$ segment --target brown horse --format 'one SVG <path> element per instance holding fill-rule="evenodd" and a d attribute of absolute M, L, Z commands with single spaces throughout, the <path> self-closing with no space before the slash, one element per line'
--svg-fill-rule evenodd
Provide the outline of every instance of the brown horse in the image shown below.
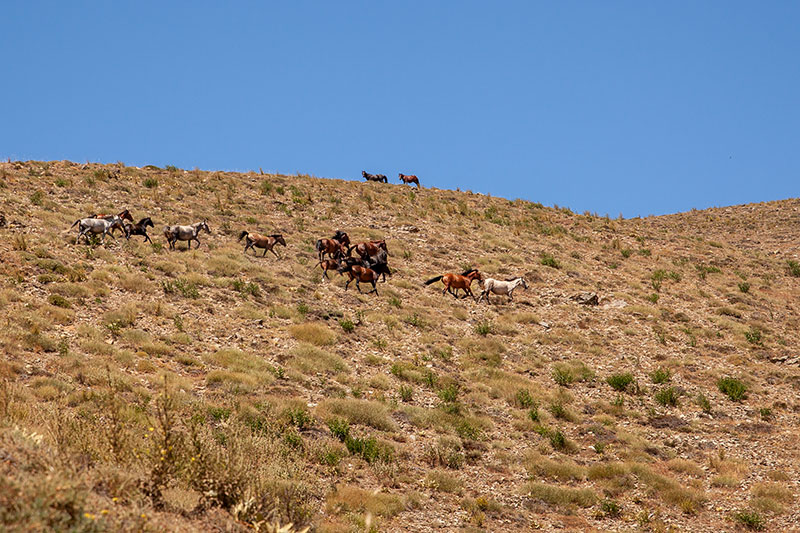
<path fill-rule="evenodd" d="M 377 255 L 382 249 L 388 256 L 388 251 L 385 239 L 383 240 L 379 240 L 362 242 L 348 248 L 347 253 L 348 257 L 352 256 L 352 251 L 355 250 L 362 259 L 366 260 L 373 256 Z"/>
<path fill-rule="evenodd" d="M 404 184 L 408 184 L 415 183 L 418 189 L 419 187 L 420 189 L 420 184 L 417 176 L 415 175 L 405 175 L 401 173 L 399 173 L 399 178 Z"/>
<path fill-rule="evenodd" d="M 245 238 L 246 244 L 244 251 L 245 254 L 249 248 L 253 248 L 255 255 L 256 251 L 255 248 L 264 248 L 263 258 L 268 251 L 272 252 L 276 257 L 280 258 L 273 248 L 277 244 L 281 244 L 286 248 L 286 241 L 281 234 L 263 235 L 254 233 L 250 233 L 245 230 L 240 234 L 239 241 Z"/>
<path fill-rule="evenodd" d="M 465 294 L 463 298 L 470 296 L 474 297 L 470 287 L 472 282 L 476 279 L 480 281 L 483 277 L 477 269 L 469 269 L 460 275 L 451 273 L 444 274 L 427 280 L 424 284 L 429 285 L 441 279 L 445 287 L 442 293 L 449 292 L 456 298 L 458 298 L 457 293 L 458 289 L 464 290 Z"/>
<path fill-rule="evenodd" d="M 318 266 L 322 267 L 324 277 L 329 279 L 327 272 L 330 270 L 337 270 L 341 267 L 338 261 L 334 259 L 327 259 L 325 260 L 320 260 L 315 267 Z M 339 273 L 341 276 L 342 274 L 340 271 Z"/>
<path fill-rule="evenodd" d="M 88 218 L 102 219 L 112 221 L 116 215 L 124 224 L 125 220 L 129 220 L 132 225 L 134 220 L 130 211 L 126 208 L 117 215 L 109 214 L 98 213 L 90 215 Z M 110 233 L 113 237 L 113 231 L 120 227 L 115 225 L 111 229 Z M 125 233 L 124 228 L 122 233 Z"/>
<path fill-rule="evenodd" d="M 358 264 L 353 264 L 353 260 L 351 257 L 350 261 L 345 262 L 338 270 L 339 273 L 348 273 L 349 279 L 345 285 L 345 291 L 354 279 L 358 290 L 361 294 L 360 282 L 368 282 L 372 284 L 373 290 L 368 292 L 367 294 L 374 292 L 378 296 L 377 285 L 379 274 L 371 269 Z"/>
<path fill-rule="evenodd" d="M 329 255 L 333 260 L 344 256 L 345 252 L 345 247 L 337 240 L 324 238 L 318 240 L 315 246 L 316 252 L 317 250 L 320 262 L 324 259 L 324 255 Z"/>

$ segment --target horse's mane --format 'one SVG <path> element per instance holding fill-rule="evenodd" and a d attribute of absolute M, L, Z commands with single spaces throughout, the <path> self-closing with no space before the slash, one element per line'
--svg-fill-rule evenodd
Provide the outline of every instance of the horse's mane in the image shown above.
<path fill-rule="evenodd" d="M 139 226 L 141 226 L 145 221 L 150 220 L 150 217 L 144 217 L 136 224 Z"/>
<path fill-rule="evenodd" d="M 505 279 L 505 281 L 510 282 L 515 281 L 519 279 L 521 279 L 521 277 L 517 276 L 519 277 L 509 278 Z"/>
<path fill-rule="evenodd" d="M 472 268 L 468 270 L 463 272 L 461 275 L 463 276 L 467 276 L 473 272 L 476 272 L 477 270 L 478 269 Z"/>

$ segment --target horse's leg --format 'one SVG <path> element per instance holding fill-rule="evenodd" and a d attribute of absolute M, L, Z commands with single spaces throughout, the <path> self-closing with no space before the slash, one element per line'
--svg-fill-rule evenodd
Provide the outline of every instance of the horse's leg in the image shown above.
<path fill-rule="evenodd" d="M 152 241 L 149 236 L 146 232 L 146 229 L 143 234 L 145 237 L 145 242 L 150 242 L 152 245 Z"/>
<path fill-rule="evenodd" d="M 359 280 L 360 279 L 356 278 L 356 286 L 358 290 L 359 293 L 363 293 L 362 292 L 360 288 L 360 285 Z"/>
<path fill-rule="evenodd" d="M 377 285 L 376 281 L 373 280 L 372 283 L 373 287 L 373 291 L 370 292 L 375 292 L 376 296 L 379 295 L 377 289 Z"/>
<path fill-rule="evenodd" d="M 274 247 L 273 247 L 269 249 L 276 257 L 276 258 L 280 259 L 280 257 L 274 249 Z"/>

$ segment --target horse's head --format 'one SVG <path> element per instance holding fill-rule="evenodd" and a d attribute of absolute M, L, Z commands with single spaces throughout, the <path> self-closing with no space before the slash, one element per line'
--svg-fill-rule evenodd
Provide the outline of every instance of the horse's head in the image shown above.
<path fill-rule="evenodd" d="M 208 233 L 210 233 L 210 230 L 206 220 L 203 220 L 198 229 L 198 231 L 203 229 Z"/>
<path fill-rule="evenodd" d="M 367 176 L 367 175 L 366 171 L 363 171 L 362 169 L 362 177 L 366 178 Z"/>
<path fill-rule="evenodd" d="M 152 221 L 150 217 L 146 217 L 142 222 L 143 222 L 144 227 L 151 226 L 149 227 L 154 227 L 154 223 Z"/>
<path fill-rule="evenodd" d="M 281 244 L 285 247 L 287 246 L 284 237 L 281 235 L 283 234 L 275 234 L 274 233 L 273 238 L 275 238 L 276 242 Z"/>
<path fill-rule="evenodd" d="M 126 208 L 116 216 L 123 220 L 129 220 L 132 224 L 134 221 L 132 215 L 128 209 Z"/>
<path fill-rule="evenodd" d="M 523 278 L 520 278 L 521 282 L 521 286 L 522 285 L 524 289 L 528 289 L 528 286 L 526 281 L 523 276 Z"/>

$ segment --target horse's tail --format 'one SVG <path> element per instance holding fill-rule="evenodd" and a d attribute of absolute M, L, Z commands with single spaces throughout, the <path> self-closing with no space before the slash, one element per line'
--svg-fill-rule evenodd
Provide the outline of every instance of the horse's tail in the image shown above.
<path fill-rule="evenodd" d="M 441 280 L 444 276 L 445 275 L 439 275 L 439 276 L 432 278 L 424 282 L 424 285 L 429 285 L 437 281 Z"/>
<path fill-rule="evenodd" d="M 70 227 L 70 229 L 71 229 L 81 221 L 81 219 L 79 219 L 75 221 Z"/>
<path fill-rule="evenodd" d="M 244 230 L 243 230 L 240 235 L 238 239 L 236 240 L 240 241 L 249 234 L 248 231 Z"/>

